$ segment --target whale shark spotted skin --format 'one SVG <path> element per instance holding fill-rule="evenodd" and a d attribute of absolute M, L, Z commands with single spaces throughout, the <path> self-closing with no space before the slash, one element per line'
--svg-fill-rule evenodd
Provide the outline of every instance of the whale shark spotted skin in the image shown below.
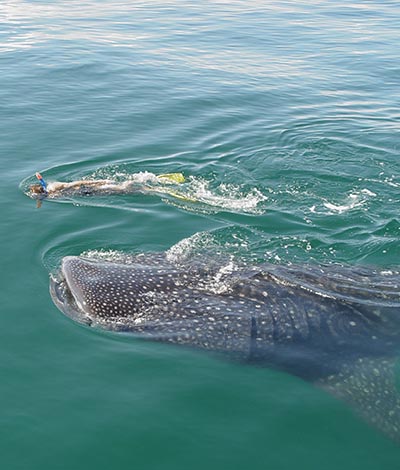
<path fill-rule="evenodd" d="M 75 256 L 64 257 L 58 276 L 51 276 L 50 290 L 53 300 L 59 309 L 74 320 L 90 326 L 113 331 L 130 332 L 147 339 L 185 345 L 221 353 L 241 361 L 282 370 L 318 385 L 349 404 L 368 421 L 392 438 L 400 442 L 400 400 L 396 388 L 393 368 L 400 345 L 400 275 L 389 272 L 382 273 L 364 268 L 278 266 L 265 264 L 258 266 L 230 266 L 207 257 L 180 264 L 171 263 L 165 253 L 136 256 L 114 262 Z"/>

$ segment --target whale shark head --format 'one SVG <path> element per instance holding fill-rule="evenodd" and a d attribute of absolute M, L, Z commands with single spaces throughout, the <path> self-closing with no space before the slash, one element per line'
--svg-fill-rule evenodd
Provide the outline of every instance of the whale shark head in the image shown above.
<path fill-rule="evenodd" d="M 127 331 L 136 327 L 143 322 L 144 317 L 154 310 L 154 295 L 158 293 L 157 306 L 157 315 L 153 318 L 162 321 L 160 314 L 167 303 L 167 297 L 170 292 L 174 292 L 176 287 L 176 274 L 171 267 L 162 268 L 156 264 L 148 265 L 139 262 L 128 264 L 121 264 L 88 259 L 75 256 L 68 256 L 63 258 L 59 275 L 51 277 L 50 290 L 54 302 L 61 311 L 74 320 L 84 324 L 101 327 L 106 329 Z"/>

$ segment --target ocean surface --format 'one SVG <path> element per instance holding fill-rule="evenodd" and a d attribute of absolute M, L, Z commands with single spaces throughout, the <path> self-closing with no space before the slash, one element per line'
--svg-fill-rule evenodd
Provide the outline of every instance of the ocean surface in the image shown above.
<path fill-rule="evenodd" d="M 221 1 L 3 0 L 0 4 L 0 163 L 1 197 L 0 464 L 2 469 L 54 470 L 107 469 L 287 469 L 364 470 L 400 468 L 400 447 L 358 418 L 350 408 L 319 389 L 283 372 L 226 362 L 204 353 L 83 328 L 65 317 L 55 307 L 48 292 L 49 276 L 63 257 L 89 251 L 133 253 L 211 249 L 256 262 L 334 264 L 396 270 L 400 265 L 399 235 L 400 143 L 400 7 L 397 1 Z M 24 192 L 38 170 L 49 181 L 103 178 L 139 182 L 163 173 L 182 172 L 187 180 L 178 187 L 181 195 L 139 194 L 45 200 L 40 210 Z"/>

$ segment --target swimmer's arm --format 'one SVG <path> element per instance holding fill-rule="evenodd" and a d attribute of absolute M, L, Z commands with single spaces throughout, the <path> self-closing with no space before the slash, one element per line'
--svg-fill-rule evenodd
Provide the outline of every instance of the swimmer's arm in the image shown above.
<path fill-rule="evenodd" d="M 101 186 L 107 184 L 112 184 L 116 182 L 109 180 L 78 180 L 80 181 L 68 182 L 53 182 L 49 183 L 47 188 L 49 192 L 55 192 L 60 191 L 66 189 L 78 189 L 84 186 L 94 187 Z"/>

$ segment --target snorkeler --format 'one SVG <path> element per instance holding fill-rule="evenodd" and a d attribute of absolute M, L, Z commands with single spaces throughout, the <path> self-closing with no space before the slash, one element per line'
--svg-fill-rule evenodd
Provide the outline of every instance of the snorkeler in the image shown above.
<path fill-rule="evenodd" d="M 38 200 L 38 208 L 41 204 L 41 201 L 45 198 L 56 198 L 76 196 L 102 195 L 117 194 L 127 194 L 147 192 L 163 194 L 169 194 L 176 197 L 181 197 L 179 194 L 163 186 L 157 187 L 157 184 L 163 183 L 172 184 L 179 184 L 186 181 L 182 173 L 178 173 L 162 174 L 154 177 L 155 186 L 147 186 L 143 184 L 139 186 L 137 182 L 131 181 L 118 182 L 113 180 L 106 179 L 100 180 L 81 180 L 70 182 L 53 182 L 47 183 L 40 173 L 36 173 L 36 177 L 40 183 L 29 186 L 29 196 Z"/>

